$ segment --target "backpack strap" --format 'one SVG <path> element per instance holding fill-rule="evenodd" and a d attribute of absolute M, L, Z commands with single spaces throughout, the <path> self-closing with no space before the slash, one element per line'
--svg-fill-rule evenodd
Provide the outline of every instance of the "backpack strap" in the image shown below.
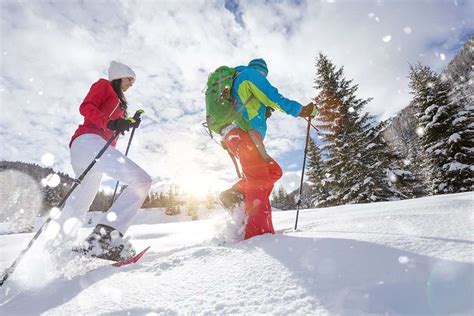
<path fill-rule="evenodd" d="M 255 130 L 252 129 L 247 131 L 251 139 L 264 160 L 267 162 L 269 161 L 270 157 L 267 153 L 264 146 L 262 141 L 258 138 Z"/>

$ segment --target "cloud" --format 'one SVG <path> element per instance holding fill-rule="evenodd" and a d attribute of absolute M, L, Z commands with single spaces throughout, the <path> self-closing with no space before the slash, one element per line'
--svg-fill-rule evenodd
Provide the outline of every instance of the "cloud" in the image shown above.
<path fill-rule="evenodd" d="M 201 124 L 205 115 L 203 89 L 209 72 L 221 65 L 240 65 L 255 57 L 264 57 L 270 67 L 269 79 L 283 95 L 306 104 L 314 95 L 315 58 L 320 51 L 326 54 L 338 65 L 345 67 L 346 76 L 360 86 L 360 97 L 375 97 L 366 109 L 379 117 L 387 118 L 406 106 L 410 98 L 407 90 L 409 63 L 420 61 L 439 71 L 452 59 L 465 35 L 473 33 L 474 23 L 469 14 L 474 10 L 472 1 L 264 1 L 85 1 L 81 2 L 49 1 L 1 2 L 0 99 L 2 113 L 0 117 L 1 159 L 39 162 L 46 152 L 55 156 L 55 168 L 73 174 L 69 159 L 68 142 L 78 124 L 82 121 L 78 108 L 92 83 L 106 75 L 110 60 L 118 60 L 132 67 L 137 74 L 136 84 L 127 93 L 131 113 L 140 107 L 146 111 L 143 122 L 133 141 L 130 156 L 152 175 L 157 186 L 173 181 L 184 182 L 192 178 L 197 187 L 204 179 L 211 179 L 207 185 L 219 190 L 237 179 L 232 163 L 225 151 L 209 138 Z M 270 120 L 266 142 L 269 153 L 277 159 L 285 170 L 296 170 L 300 159 L 294 156 L 303 149 L 306 127 L 303 120 L 276 113 Z M 127 137 L 119 141 L 119 149 L 125 150 Z M 294 179 L 280 182 L 290 187 Z"/>

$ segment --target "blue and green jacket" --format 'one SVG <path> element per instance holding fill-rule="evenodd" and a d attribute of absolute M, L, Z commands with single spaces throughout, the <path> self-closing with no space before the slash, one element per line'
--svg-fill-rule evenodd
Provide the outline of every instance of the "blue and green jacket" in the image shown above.
<path fill-rule="evenodd" d="M 276 88 L 272 86 L 265 76 L 255 69 L 247 66 L 239 66 L 235 68 L 238 73 L 234 81 L 232 91 L 232 96 L 237 103 L 234 110 L 241 112 L 246 120 L 248 120 L 252 128 L 260 134 L 262 141 L 265 137 L 267 128 L 266 121 L 266 106 L 270 107 L 296 117 L 300 114 L 302 107 L 300 103 L 286 98 L 280 94 Z"/>

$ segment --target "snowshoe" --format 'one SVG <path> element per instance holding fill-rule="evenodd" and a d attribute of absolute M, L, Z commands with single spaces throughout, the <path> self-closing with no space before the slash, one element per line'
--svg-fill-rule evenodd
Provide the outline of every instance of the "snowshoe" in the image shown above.
<path fill-rule="evenodd" d="M 73 248 L 73 251 L 81 253 L 85 255 L 102 259 L 114 261 L 122 261 L 131 258 L 136 255 L 136 252 L 129 241 L 122 236 L 124 235 L 114 228 L 110 226 L 102 224 L 98 224 L 90 235 L 86 238 L 84 247 Z"/>
<path fill-rule="evenodd" d="M 231 188 L 224 191 L 219 194 L 218 199 L 220 203 L 225 209 L 230 210 L 234 209 L 241 204 L 244 200 L 244 196 L 237 188 L 233 187 L 231 187 Z"/>

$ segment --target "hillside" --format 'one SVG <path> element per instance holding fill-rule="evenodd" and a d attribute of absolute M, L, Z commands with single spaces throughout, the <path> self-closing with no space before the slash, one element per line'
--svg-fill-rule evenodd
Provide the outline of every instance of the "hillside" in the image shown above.
<path fill-rule="evenodd" d="M 472 65 L 474 64 L 474 35 L 465 43 L 459 53 L 453 59 L 442 73 L 442 77 L 450 82 L 456 88 L 451 97 L 452 102 L 461 100 L 466 104 L 474 104 L 474 85 L 471 83 L 474 78 L 474 70 Z M 401 151 L 404 156 L 416 156 L 416 153 L 410 151 L 416 151 L 416 149 L 410 148 L 408 144 L 412 143 L 416 143 L 417 136 L 416 132 L 417 122 L 414 116 L 415 110 L 411 103 L 407 107 L 400 111 L 397 115 L 390 119 L 390 122 L 384 132 L 384 138 L 392 144 L 396 148 Z"/>
<path fill-rule="evenodd" d="M 218 246 L 225 239 L 229 239 L 232 225 L 226 213 L 218 211 L 205 220 L 191 221 L 184 216 L 176 217 L 176 222 L 160 222 L 165 218 L 160 211 L 142 211 L 129 231 L 137 248 L 152 246 L 151 250 L 141 262 L 133 266 L 119 269 L 106 267 L 81 275 L 82 265 L 59 265 L 70 269 L 54 273 L 50 270 L 52 262 L 43 258 L 37 250 L 24 262 L 0 293 L 0 315 L 73 315 L 240 314 L 343 315 L 472 315 L 474 311 L 474 232 L 473 192 L 392 202 L 352 205 L 301 211 L 298 231 L 293 230 L 295 211 L 274 212 L 274 222 L 279 234 L 261 236 L 245 241 Z M 0 269 L 5 269 L 29 240 L 32 234 L 0 235 L 1 260 Z"/>

